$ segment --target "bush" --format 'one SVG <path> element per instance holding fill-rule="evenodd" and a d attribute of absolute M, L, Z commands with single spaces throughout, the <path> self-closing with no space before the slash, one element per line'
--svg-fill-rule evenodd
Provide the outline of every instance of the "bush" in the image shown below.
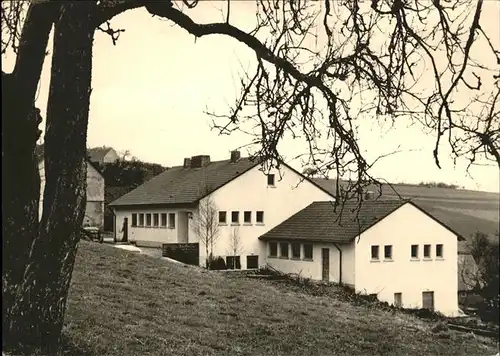
<path fill-rule="evenodd" d="M 226 270 L 227 268 L 225 261 L 221 256 L 216 256 L 218 257 L 209 257 L 207 260 L 207 265 L 210 270 Z"/>

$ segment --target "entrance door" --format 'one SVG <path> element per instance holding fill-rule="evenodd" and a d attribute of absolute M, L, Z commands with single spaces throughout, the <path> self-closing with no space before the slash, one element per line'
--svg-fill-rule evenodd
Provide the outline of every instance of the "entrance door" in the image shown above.
<path fill-rule="evenodd" d="M 428 309 L 432 311 L 434 311 L 434 292 L 432 291 L 428 291 L 430 292 L 423 292 L 422 295 L 422 306 L 424 309 Z"/>
<path fill-rule="evenodd" d="M 122 231 L 123 235 L 122 240 L 122 242 L 128 242 L 128 219 L 126 216 L 124 219 Z"/>
<path fill-rule="evenodd" d="M 329 280 L 329 275 L 330 265 L 329 256 L 330 258 L 329 249 L 327 248 L 323 248 L 322 251 L 322 280 L 328 282 Z"/>

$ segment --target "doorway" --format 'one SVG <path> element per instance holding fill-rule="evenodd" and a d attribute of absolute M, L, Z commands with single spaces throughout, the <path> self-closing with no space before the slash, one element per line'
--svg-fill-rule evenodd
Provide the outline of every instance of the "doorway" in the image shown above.
<path fill-rule="evenodd" d="M 328 282 L 329 280 L 330 266 L 330 259 L 329 248 L 322 248 L 322 281 Z"/>
<path fill-rule="evenodd" d="M 430 292 L 422 292 L 422 307 L 431 311 L 434 311 L 434 292 L 432 291 L 428 291 Z"/>
<path fill-rule="evenodd" d="M 123 233 L 122 238 L 122 242 L 128 242 L 128 219 L 129 218 L 125 217 L 123 222 L 122 233 Z"/>

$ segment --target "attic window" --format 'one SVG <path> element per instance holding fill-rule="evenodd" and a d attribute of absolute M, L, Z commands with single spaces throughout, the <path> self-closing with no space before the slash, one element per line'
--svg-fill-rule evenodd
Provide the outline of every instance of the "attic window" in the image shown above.
<path fill-rule="evenodd" d="M 377 245 L 372 245 L 371 248 L 371 259 L 374 260 L 379 260 L 379 246 Z"/>
<path fill-rule="evenodd" d="M 273 174 L 268 174 L 267 177 L 267 185 L 270 186 L 275 186 L 275 175 Z"/>

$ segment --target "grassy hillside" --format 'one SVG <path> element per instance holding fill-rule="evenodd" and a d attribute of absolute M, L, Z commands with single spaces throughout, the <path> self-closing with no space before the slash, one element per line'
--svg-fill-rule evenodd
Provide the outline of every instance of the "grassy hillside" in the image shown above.
<path fill-rule="evenodd" d="M 416 319 L 412 316 L 353 306 L 330 297 L 313 297 L 265 282 L 241 278 L 230 278 L 222 272 L 208 272 L 192 267 L 185 267 L 155 258 L 117 249 L 111 246 L 81 242 L 74 271 L 64 331 L 68 355 L 107 355 L 111 356 L 154 355 L 335 355 L 492 355 L 497 352 L 495 344 L 490 340 L 451 331 L 438 335 L 431 331 L 432 323 Z"/>

